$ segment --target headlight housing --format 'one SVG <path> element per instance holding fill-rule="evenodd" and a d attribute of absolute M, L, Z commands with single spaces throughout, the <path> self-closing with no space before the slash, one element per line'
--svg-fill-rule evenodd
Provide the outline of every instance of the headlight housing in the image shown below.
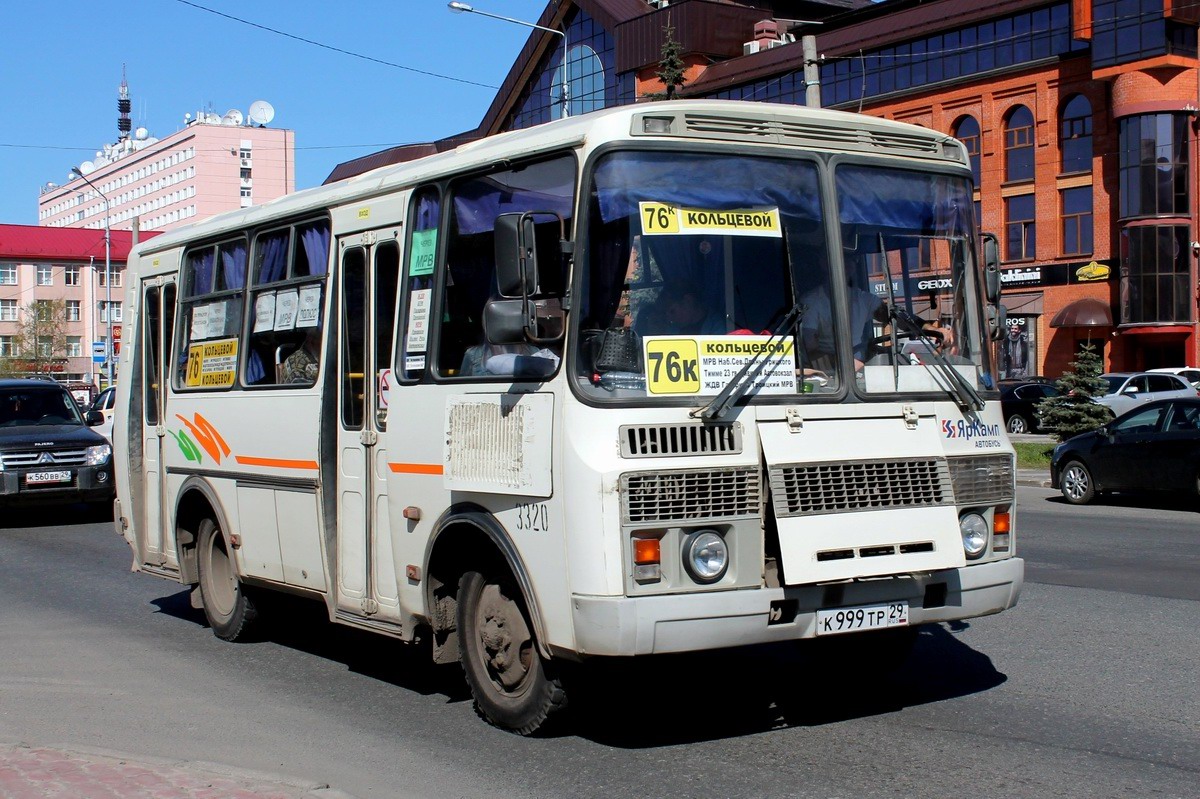
<path fill-rule="evenodd" d="M 719 581 L 727 572 L 729 564 L 729 550 L 724 538 L 714 531 L 705 529 L 694 532 L 685 540 L 683 548 L 683 559 L 685 568 L 690 576 L 699 583 L 708 584 Z"/>
<path fill-rule="evenodd" d="M 97 466 L 106 464 L 110 459 L 112 451 L 109 444 L 105 443 L 100 445 L 89 446 L 86 451 L 86 458 L 85 463 L 89 466 Z"/>
<path fill-rule="evenodd" d="M 987 548 L 989 535 L 988 524 L 981 514 L 973 512 L 967 512 L 960 517 L 960 530 L 965 556 L 970 560 L 977 559 L 983 555 Z"/>

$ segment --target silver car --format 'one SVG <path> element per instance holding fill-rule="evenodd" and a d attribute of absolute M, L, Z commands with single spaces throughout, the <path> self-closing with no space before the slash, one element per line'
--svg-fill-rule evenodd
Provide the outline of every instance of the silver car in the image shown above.
<path fill-rule="evenodd" d="M 1196 397 L 1199 391 L 1183 379 L 1173 374 L 1140 372 L 1142 373 L 1113 373 L 1101 375 L 1108 385 L 1107 394 L 1097 398 L 1097 402 L 1110 408 L 1115 416 L 1119 416 L 1140 404 L 1160 399 Z"/>

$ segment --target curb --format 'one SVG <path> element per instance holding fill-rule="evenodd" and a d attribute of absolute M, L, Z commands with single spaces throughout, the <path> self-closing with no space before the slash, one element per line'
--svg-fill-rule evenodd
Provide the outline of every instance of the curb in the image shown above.
<path fill-rule="evenodd" d="M 247 791 L 285 791 L 300 799 L 357 799 L 354 795 L 332 788 L 327 784 L 277 773 L 245 769 L 215 762 L 151 756 L 133 756 L 128 753 L 99 747 L 76 746 L 61 744 L 37 744 L 23 742 L 0 742 L 0 772 L 5 771 L 6 760 L 14 759 L 13 754 L 43 754 L 69 761 L 74 768 L 81 761 L 86 764 L 103 766 L 118 772 L 127 766 L 130 770 L 145 769 L 163 773 L 164 786 L 169 785 L 170 775 L 165 772 L 182 771 L 198 778 L 210 776 L 241 783 Z M 30 787 L 38 784 L 30 781 Z"/>

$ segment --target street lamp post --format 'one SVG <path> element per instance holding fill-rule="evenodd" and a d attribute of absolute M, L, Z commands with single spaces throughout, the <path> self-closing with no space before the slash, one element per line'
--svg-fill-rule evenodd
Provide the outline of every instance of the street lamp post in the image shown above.
<path fill-rule="evenodd" d="M 81 179 L 95 191 L 103 201 L 105 217 L 104 231 L 105 253 L 105 282 L 106 286 L 105 314 L 107 322 L 106 363 L 107 387 L 112 385 L 113 379 L 113 358 L 114 354 L 111 291 L 112 278 L 111 271 L 111 251 L 110 208 L 108 199 L 78 168 L 72 167 L 71 172 Z"/>
<path fill-rule="evenodd" d="M 517 19 L 499 15 L 479 10 L 468 4 L 457 0 L 452 0 L 448 5 L 448 9 L 454 13 L 472 13 L 532 28 L 557 35 L 562 37 L 564 50 L 561 68 L 562 74 L 561 91 L 562 113 L 564 118 L 569 116 L 569 81 L 567 73 L 567 38 L 565 32 Z"/>

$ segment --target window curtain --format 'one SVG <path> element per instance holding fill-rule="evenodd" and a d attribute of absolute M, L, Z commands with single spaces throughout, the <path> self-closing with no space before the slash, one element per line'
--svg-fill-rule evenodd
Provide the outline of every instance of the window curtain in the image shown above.
<path fill-rule="evenodd" d="M 257 250 L 257 257 L 255 283 L 259 285 L 277 281 L 286 277 L 286 262 L 290 235 L 289 230 L 277 233 L 269 234 L 260 237 Z"/>
<path fill-rule="evenodd" d="M 330 240 L 330 230 L 327 223 L 322 223 L 302 229 L 300 233 L 301 241 L 308 264 L 308 274 L 312 276 L 326 275 Z"/>
<path fill-rule="evenodd" d="M 221 260 L 220 280 L 215 289 L 238 290 L 243 289 L 245 285 L 247 268 L 248 254 L 247 246 L 245 240 L 233 243 L 221 245 L 219 249 Z"/>
<path fill-rule="evenodd" d="M 213 248 L 206 248 L 202 251 L 194 252 L 189 255 L 189 267 L 192 277 L 190 289 L 190 296 L 197 296 L 210 293 L 213 289 L 212 282 L 215 256 Z"/>

